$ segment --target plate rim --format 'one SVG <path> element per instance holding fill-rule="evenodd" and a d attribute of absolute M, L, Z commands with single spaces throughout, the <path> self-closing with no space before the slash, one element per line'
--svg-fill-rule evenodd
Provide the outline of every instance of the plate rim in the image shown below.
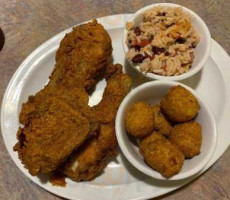
<path fill-rule="evenodd" d="M 64 36 L 64 34 L 72 30 L 73 27 L 78 25 L 82 23 L 78 24 L 70 27 L 60 32 L 44 42 L 32 51 L 23 61 L 18 67 L 11 78 L 4 93 L 4 94 L 1 107 L 1 131 L 4 143 L 7 150 L 11 158 L 24 175 L 36 184 L 45 190 L 61 197 L 68 198 L 66 199 L 81 200 L 76 197 L 73 198 L 67 195 L 63 195 L 61 191 L 55 191 L 45 185 L 31 179 L 31 177 L 28 173 L 24 173 L 24 168 L 21 164 L 21 166 L 17 165 L 16 160 L 11 154 L 8 146 L 6 143 L 6 138 L 4 133 L 5 131 L 3 123 L 4 115 L 4 111 L 5 103 L 9 94 L 9 92 L 15 79 L 15 78 L 19 78 L 20 73 L 33 57 L 39 53 L 42 49 L 48 46 L 53 42 Z M 205 169 L 200 172 L 197 176 L 189 178 L 189 180 L 187 180 L 182 184 L 173 188 L 168 189 L 168 190 L 169 191 L 165 192 L 160 191 L 156 196 L 156 193 L 155 193 L 151 195 L 134 198 L 139 200 L 142 199 L 150 198 L 160 196 L 164 194 L 166 194 L 179 188 L 187 184 L 199 176 L 216 162 L 224 152 L 225 152 L 229 145 L 222 151 L 221 155 L 218 155 L 214 162 L 210 165 L 205 167 Z M 222 55 L 222 58 L 226 59 L 230 62 L 230 58 L 226 51 L 213 39 L 212 40 L 212 50 L 216 48 L 220 50 Z M 115 17 L 122 17 L 124 20 L 130 17 L 133 14 L 119 14 L 117 15 L 111 15 L 103 17 L 97 19 L 100 23 L 104 23 L 101 21 L 106 18 Z M 209 56 L 212 58 L 215 63 L 219 66 L 216 61 L 219 58 L 217 58 L 213 55 Z M 113 29 L 120 27 L 121 29 L 121 25 L 110 28 L 108 29 Z M 86 23 L 92 20 L 87 20 L 89 21 L 83 22 L 84 23 Z M 105 30 L 109 28 L 105 26 Z M 229 86 L 230 88 L 230 83 Z M 213 159 L 214 155 L 212 158 Z"/>

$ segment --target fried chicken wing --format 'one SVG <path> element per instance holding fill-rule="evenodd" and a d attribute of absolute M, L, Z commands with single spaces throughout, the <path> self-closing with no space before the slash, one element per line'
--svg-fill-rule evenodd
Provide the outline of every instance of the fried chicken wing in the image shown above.
<path fill-rule="evenodd" d="M 132 83 L 131 78 L 127 75 L 122 73 L 122 66 L 118 64 L 114 65 L 111 65 L 107 68 L 105 73 L 107 81 L 107 85 L 104 92 L 103 97 L 100 103 L 96 106 L 95 105 L 95 110 L 98 121 L 102 123 L 108 123 L 114 120 L 116 115 L 117 110 L 119 106 L 123 99 L 127 94 L 130 91 Z"/>
<path fill-rule="evenodd" d="M 72 154 L 66 164 L 61 170 L 63 173 L 73 180 L 78 181 L 87 181 L 91 180 L 103 170 L 106 166 L 109 160 L 117 155 L 117 149 L 116 151 L 117 143 L 115 134 L 114 125 L 112 124 L 102 124 L 100 127 L 99 136 L 86 141 L 80 149 Z"/>
<path fill-rule="evenodd" d="M 72 154 L 66 164 L 61 170 L 67 176 L 76 181 L 87 181 L 92 179 L 96 177 L 106 166 L 110 159 L 117 155 L 117 142 L 115 134 L 115 128 L 114 123 L 117 110 L 121 102 L 128 92 L 130 91 L 132 83 L 131 78 L 127 75 L 122 73 L 122 65 L 110 65 L 105 72 L 107 81 L 107 85 L 104 92 L 103 97 L 100 103 L 94 107 L 98 121 L 100 122 L 100 127 L 99 131 L 98 136 L 91 139 L 85 144 L 77 151 Z"/>

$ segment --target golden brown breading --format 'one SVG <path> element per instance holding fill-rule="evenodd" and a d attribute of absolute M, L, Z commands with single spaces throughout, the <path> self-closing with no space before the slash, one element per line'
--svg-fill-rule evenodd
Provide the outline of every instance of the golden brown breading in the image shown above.
<path fill-rule="evenodd" d="M 166 177 L 170 177 L 178 173 L 181 169 L 183 165 L 184 160 L 184 156 L 180 150 L 177 146 L 173 144 L 162 135 L 158 132 L 153 132 L 152 134 L 146 137 L 141 141 L 139 145 L 140 149 L 140 152 L 148 165 Z"/>
<path fill-rule="evenodd" d="M 192 122 L 189 122 L 181 124 L 174 126 L 172 130 L 169 135 L 169 138 L 171 142 L 179 146 L 179 147 L 183 153 L 186 158 L 191 158 L 199 154 L 200 152 L 201 145 L 202 141 L 202 130 L 201 125 L 194 121 L 190 121 Z"/>
<path fill-rule="evenodd" d="M 122 65 L 118 64 L 111 64 L 106 68 L 105 75 L 106 80 L 107 80 L 113 76 L 114 77 L 116 75 L 122 74 Z"/>
<path fill-rule="evenodd" d="M 20 116 L 20 123 L 25 127 L 19 128 L 18 137 L 18 142 L 14 149 L 18 151 L 20 159 L 32 175 L 36 175 L 40 172 L 49 172 L 54 170 L 67 159 L 70 154 L 93 133 L 96 132 L 99 126 L 95 116 L 94 109 L 89 108 L 88 103 L 88 94 L 84 91 L 93 87 L 96 78 L 106 66 L 111 55 L 112 49 L 111 40 L 108 34 L 103 27 L 95 21 L 75 27 L 72 32 L 68 33 L 62 40 L 56 55 L 56 63 L 55 68 L 50 77 L 50 81 L 46 87 L 34 96 L 29 97 L 28 101 L 23 104 Z"/>
<path fill-rule="evenodd" d="M 48 97 L 50 98 L 44 99 L 43 106 L 39 112 L 35 114 L 28 120 L 28 124 L 23 128 L 19 128 L 18 132 L 17 137 L 19 141 L 16 145 L 14 149 L 18 151 L 19 157 L 22 161 L 22 162 L 32 175 L 36 175 L 40 172 L 46 173 L 55 170 L 59 165 L 63 163 L 68 155 L 79 146 L 80 146 L 87 136 L 90 128 L 88 120 L 84 117 L 78 111 L 71 108 L 68 104 L 61 100 L 53 97 Z"/>
<path fill-rule="evenodd" d="M 123 66 L 117 64 L 116 65 L 112 66 L 114 65 L 109 66 L 105 73 L 106 73 L 107 77 L 107 85 L 104 92 L 103 97 L 100 103 L 96 106 L 95 105 L 95 110 L 98 121 L 102 123 L 107 123 L 111 122 L 115 119 L 118 108 L 123 99 L 127 94 L 130 90 L 132 85 L 132 81 L 130 77 L 127 75 L 122 73 L 119 68 Z M 112 76 L 111 71 L 113 71 L 113 75 Z"/>
<path fill-rule="evenodd" d="M 160 132 L 162 134 L 166 136 L 169 135 L 170 132 L 172 127 L 170 122 L 169 121 L 164 115 L 161 111 L 160 109 L 160 105 L 155 105 L 151 108 L 153 109 L 154 127 L 155 130 Z"/>
<path fill-rule="evenodd" d="M 101 170 L 102 165 L 99 166 L 98 160 L 101 160 L 102 153 L 100 149 L 101 148 L 98 148 L 97 140 L 96 138 L 92 138 L 84 143 L 83 145 L 77 152 L 73 152 L 66 163 L 64 167 L 60 169 L 62 173 L 66 175 L 73 180 L 77 181 L 86 180 L 91 180 L 96 172 L 98 172 L 100 168 Z"/>
<path fill-rule="evenodd" d="M 131 79 L 127 74 L 122 74 L 121 69 L 122 65 L 110 65 L 106 70 L 107 85 L 104 92 L 103 97 L 100 103 L 94 107 L 97 119 L 100 123 L 100 128 L 97 136 L 88 140 L 87 143 L 80 147 L 80 150 L 73 153 L 67 163 L 60 170 L 66 175 L 72 179 L 76 181 L 86 181 L 91 180 L 97 176 L 106 166 L 110 159 L 117 155 L 117 142 L 115 132 L 114 122 L 117 110 L 121 102 L 127 93 L 130 91 L 132 83 Z"/>
<path fill-rule="evenodd" d="M 144 137 L 152 133 L 154 126 L 154 122 L 152 106 L 145 102 L 140 101 L 138 102 L 137 102 L 132 105 L 131 106 L 126 113 L 125 118 L 125 125 L 127 133 L 136 137 Z"/>
<path fill-rule="evenodd" d="M 56 65 L 54 70 L 50 78 L 51 80 L 49 84 L 51 85 L 62 84 L 68 87 L 83 87 L 89 90 L 96 82 L 96 78 L 101 71 L 107 66 L 112 50 L 111 39 L 109 35 L 100 23 L 99 25 L 95 19 L 92 22 L 74 27 L 73 30 L 64 37 L 56 54 Z"/>
<path fill-rule="evenodd" d="M 115 126 L 114 122 L 110 122 L 112 123 L 100 124 L 99 134 L 100 132 L 98 139 L 98 144 L 100 147 L 102 151 L 104 151 L 111 150 L 111 151 L 117 147 L 117 141 L 115 133 Z"/>
<path fill-rule="evenodd" d="M 117 148 L 117 142 L 115 134 L 114 125 L 112 124 L 101 124 L 98 138 L 96 137 L 93 138 L 84 143 L 82 147 L 76 152 L 72 153 L 68 161 L 65 166 L 61 169 L 62 173 L 63 173 L 73 180 L 78 181 L 87 181 L 91 180 L 97 176 L 106 166 L 109 160 L 117 155 L 116 146 Z"/>
<path fill-rule="evenodd" d="M 98 122 L 96 119 L 94 110 L 89 107 L 88 104 L 88 95 L 85 91 L 84 88 L 72 88 L 66 89 L 66 87 L 61 85 L 58 85 L 54 87 L 48 85 L 34 96 L 30 96 L 27 102 L 22 105 L 22 108 L 19 117 L 19 122 L 24 125 L 27 125 L 29 120 L 34 114 L 38 114 L 39 112 L 43 113 L 45 108 L 44 109 L 45 104 L 43 103 L 45 99 L 51 96 L 58 99 L 62 100 L 69 105 L 74 109 L 80 111 L 84 117 L 85 116 L 89 121 L 90 125 L 90 133 L 95 132 L 98 128 Z"/>
<path fill-rule="evenodd" d="M 197 116 L 200 107 L 197 100 L 192 93 L 180 85 L 170 88 L 166 96 L 162 98 L 161 103 L 161 109 L 162 111 L 171 121 L 176 122 L 185 122 L 189 121 L 193 119 Z"/>

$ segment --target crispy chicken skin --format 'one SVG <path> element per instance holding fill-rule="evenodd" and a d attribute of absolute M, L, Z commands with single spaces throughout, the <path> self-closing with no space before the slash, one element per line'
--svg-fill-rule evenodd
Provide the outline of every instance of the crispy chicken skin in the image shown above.
<path fill-rule="evenodd" d="M 98 122 L 96 119 L 94 110 L 89 107 L 88 104 L 88 99 L 89 101 L 88 95 L 85 91 L 84 88 L 72 88 L 66 89 L 66 87 L 61 85 L 58 85 L 54 87 L 48 85 L 34 96 L 30 96 L 27 102 L 22 105 L 22 108 L 19 117 L 19 122 L 24 125 L 27 125 L 34 114 L 41 114 L 43 113 L 45 108 L 45 104 L 43 103 L 45 99 L 51 96 L 55 98 L 65 102 L 66 103 L 74 109 L 80 111 L 82 115 L 88 119 L 90 124 L 90 132 L 95 132 L 98 127 Z"/>
<path fill-rule="evenodd" d="M 87 181 L 91 180 L 101 172 L 106 166 L 109 160 L 117 155 L 117 142 L 114 130 L 114 124 L 101 124 L 99 133 L 98 137 L 95 137 L 88 140 L 82 145 L 78 151 L 72 153 L 70 157 L 63 168 L 61 169 L 62 173 L 63 173 L 73 180 L 78 181 Z"/>
<path fill-rule="evenodd" d="M 88 95 L 86 91 L 94 86 L 96 77 L 101 73 L 107 65 L 112 51 L 111 40 L 108 34 L 103 27 L 95 21 L 75 27 L 72 32 L 68 33 L 61 42 L 60 46 L 56 54 L 56 64 L 54 70 L 50 76 L 50 80 L 47 86 L 35 95 L 30 97 L 27 102 L 23 104 L 19 119 L 22 126 L 17 133 L 18 142 L 13 149 L 17 151 L 22 162 L 32 175 L 36 175 L 40 172 L 45 173 L 56 170 L 66 160 L 71 153 L 75 150 L 88 138 L 90 134 L 98 131 L 99 124 L 95 116 L 95 110 L 88 107 Z"/>
<path fill-rule="evenodd" d="M 43 106 L 40 111 L 32 116 L 24 128 L 19 128 L 17 135 L 19 141 L 14 148 L 19 152 L 19 157 L 22 161 L 25 166 L 33 176 L 34 175 L 38 174 L 40 171 L 44 173 L 55 170 L 58 166 L 64 162 L 67 156 L 83 142 L 87 136 L 89 132 L 89 122 L 86 118 L 82 116 L 80 112 L 72 108 L 65 102 L 55 98 L 49 97 L 50 98 L 44 99 Z"/>
<path fill-rule="evenodd" d="M 77 87 L 83 87 L 89 89 L 93 87 L 96 82 L 96 78 L 101 71 L 107 66 L 112 50 L 111 38 L 100 23 L 99 25 L 96 20 L 92 22 L 74 27 L 73 30 L 64 37 L 56 54 L 56 64 L 55 68 L 50 77 L 51 80 L 49 84 L 51 85 L 62 84 L 66 86 Z"/>
<path fill-rule="evenodd" d="M 105 73 L 107 81 L 107 85 L 104 92 L 103 97 L 100 103 L 96 106 L 95 105 L 95 110 L 98 121 L 102 123 L 108 123 L 114 120 L 116 115 L 117 110 L 119 106 L 123 99 L 130 90 L 132 85 L 131 78 L 127 75 L 122 73 L 121 68 L 122 70 L 122 66 L 118 64 L 114 65 L 111 65 L 107 68 Z M 114 73 L 114 75 L 111 74 Z"/>
<path fill-rule="evenodd" d="M 106 70 L 105 74 L 107 81 L 107 85 L 104 92 L 103 97 L 100 103 L 94 107 L 96 114 L 97 119 L 99 120 L 100 126 L 98 136 L 95 137 L 89 140 L 77 151 L 72 154 L 66 164 L 61 170 L 67 176 L 76 181 L 86 181 L 91 180 L 97 176 L 105 167 L 110 160 L 117 155 L 117 142 L 115 134 L 115 128 L 114 123 L 117 110 L 119 106 L 123 99 L 130 90 L 132 83 L 131 78 L 127 75 L 122 73 L 122 66 L 117 64 L 118 65 L 110 65 Z"/>

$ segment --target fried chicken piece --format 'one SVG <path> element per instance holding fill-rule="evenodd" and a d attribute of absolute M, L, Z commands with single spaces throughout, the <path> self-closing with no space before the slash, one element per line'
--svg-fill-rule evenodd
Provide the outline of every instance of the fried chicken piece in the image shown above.
<path fill-rule="evenodd" d="M 114 125 L 112 124 L 102 124 L 100 127 L 100 132 L 98 137 L 99 138 L 95 137 L 85 142 L 81 148 L 77 151 L 72 154 L 69 159 L 64 168 L 61 169 L 63 173 L 73 180 L 78 181 L 87 181 L 91 180 L 103 170 L 106 166 L 109 160 L 113 157 L 117 155 L 117 149 L 116 151 L 117 143 L 115 134 Z"/>
<path fill-rule="evenodd" d="M 122 66 L 118 64 L 114 65 L 112 65 L 107 68 L 105 73 L 107 81 L 107 85 L 104 92 L 103 97 L 100 103 L 96 106 L 95 105 L 95 110 L 98 121 L 102 123 L 107 123 L 111 122 L 115 120 L 116 114 L 120 104 L 129 91 L 130 91 L 132 83 L 131 79 L 128 75 L 124 74 L 123 74 L 121 70 Z"/>
<path fill-rule="evenodd" d="M 33 115 L 39 113 L 39 112 L 43 113 L 46 108 L 45 109 L 45 104 L 43 103 L 46 98 L 51 96 L 55 98 L 57 98 L 63 101 L 73 108 L 74 109 L 80 111 L 84 117 L 85 117 L 89 120 L 90 126 L 90 133 L 91 133 L 95 132 L 98 128 L 99 125 L 97 120 L 95 116 L 95 111 L 88 106 L 89 97 L 84 88 L 70 88 L 66 89 L 66 87 L 61 85 L 58 85 L 54 87 L 48 85 L 34 96 L 30 96 L 27 102 L 22 105 L 22 109 L 20 114 L 19 117 L 19 122 L 24 125 L 26 126 L 30 121 L 29 121 Z"/>
<path fill-rule="evenodd" d="M 62 40 L 56 55 L 56 63 L 55 68 L 50 77 L 50 81 L 46 87 L 34 96 L 29 97 L 28 101 L 23 104 L 19 120 L 23 127 L 18 130 L 18 142 L 13 149 L 17 151 L 22 162 L 32 175 L 36 175 L 40 172 L 48 172 L 53 171 L 67 159 L 72 152 L 76 149 L 91 135 L 96 132 L 99 126 L 95 116 L 95 110 L 88 107 L 88 95 L 85 90 L 93 87 L 97 77 L 103 70 L 107 64 L 112 51 L 111 40 L 108 34 L 103 27 L 95 21 L 75 27 L 72 32 L 68 33 Z"/>
<path fill-rule="evenodd" d="M 66 86 L 77 87 L 83 87 L 88 90 L 93 87 L 96 82 L 96 78 L 108 64 L 109 59 L 112 51 L 111 38 L 100 23 L 99 25 L 95 19 L 92 22 L 74 27 L 73 30 L 64 37 L 56 54 L 56 65 L 54 70 L 50 78 L 51 80 L 49 84 L 51 85 L 62 84 Z"/>
<path fill-rule="evenodd" d="M 106 68 L 105 75 L 104 73 L 106 80 L 107 80 L 111 78 L 113 76 L 117 75 L 122 74 L 122 65 L 118 64 L 111 64 Z"/>
<path fill-rule="evenodd" d="M 68 155 L 80 145 L 81 145 L 87 136 L 89 132 L 90 127 L 89 122 L 85 117 L 83 117 L 79 111 L 75 110 L 62 100 L 52 97 L 48 97 L 50 98 L 44 99 L 43 105 L 37 113 L 32 114 L 31 118 L 28 120 L 27 125 L 23 128 L 19 128 L 17 135 L 19 141 L 14 148 L 19 153 L 19 157 L 22 161 L 22 162 L 32 175 L 36 175 L 40 172 L 46 173 L 55 170 L 59 165 L 63 163 Z"/>
<path fill-rule="evenodd" d="M 88 141 L 86 145 L 85 144 L 77 151 L 71 155 L 67 163 L 61 170 L 67 176 L 76 181 L 86 181 L 91 180 L 97 176 L 106 166 L 110 159 L 117 155 L 117 140 L 116 140 L 114 123 L 117 110 L 121 102 L 128 92 L 130 91 L 132 83 L 131 79 L 127 74 L 122 74 L 121 65 L 110 65 L 106 70 L 105 74 L 107 81 L 107 85 L 104 92 L 103 97 L 100 103 L 94 107 L 96 114 L 97 118 L 100 123 L 100 127 L 98 137 L 95 137 Z"/>

